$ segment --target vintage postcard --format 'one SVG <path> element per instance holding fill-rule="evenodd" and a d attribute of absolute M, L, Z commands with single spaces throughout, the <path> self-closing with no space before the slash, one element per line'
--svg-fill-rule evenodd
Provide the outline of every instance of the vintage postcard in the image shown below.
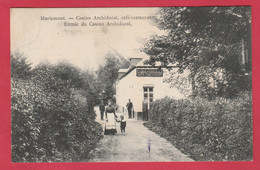
<path fill-rule="evenodd" d="M 188 162 L 211 161 L 253 161 L 252 92 L 251 6 L 210 6 L 208 7 L 174 7 L 70 8 L 10 8 L 10 17 L 11 49 L 10 55 L 11 67 L 11 155 L 13 163 L 56 162 Z"/>

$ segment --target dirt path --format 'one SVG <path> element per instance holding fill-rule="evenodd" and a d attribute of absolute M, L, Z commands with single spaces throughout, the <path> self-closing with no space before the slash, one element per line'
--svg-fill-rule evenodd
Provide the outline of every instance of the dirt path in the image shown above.
<path fill-rule="evenodd" d="M 93 158 L 88 162 L 139 162 L 160 161 L 158 162 L 165 161 L 194 161 L 182 153 L 173 146 L 170 142 L 151 131 L 144 126 L 143 127 L 143 122 L 134 120 L 127 120 L 126 135 L 121 135 L 118 123 L 117 129 L 118 133 L 114 135 L 105 135 L 103 139 L 99 142 L 93 154 Z M 101 122 L 101 125 L 105 123 L 100 121 L 98 112 L 97 110 L 98 116 L 97 121 Z"/>

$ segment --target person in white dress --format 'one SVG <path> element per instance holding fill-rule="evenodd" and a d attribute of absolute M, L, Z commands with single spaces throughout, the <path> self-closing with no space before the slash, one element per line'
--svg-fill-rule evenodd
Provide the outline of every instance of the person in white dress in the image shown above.
<path fill-rule="evenodd" d="M 106 135 L 109 134 L 113 134 L 117 133 L 116 124 L 116 117 L 117 117 L 115 112 L 115 108 L 114 108 L 112 100 L 109 100 L 108 103 L 108 105 L 105 110 L 106 121 L 105 126 L 105 130 L 104 134 Z"/>

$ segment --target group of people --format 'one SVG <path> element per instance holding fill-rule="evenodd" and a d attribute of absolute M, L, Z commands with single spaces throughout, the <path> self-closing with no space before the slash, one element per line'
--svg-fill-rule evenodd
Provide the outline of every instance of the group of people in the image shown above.
<path fill-rule="evenodd" d="M 117 133 L 116 126 L 116 122 L 120 122 L 120 124 L 121 134 L 125 134 L 126 122 L 124 115 L 121 115 L 119 118 L 116 114 L 116 108 L 114 105 L 112 100 L 108 100 L 107 106 L 106 107 L 103 100 L 102 100 L 99 106 L 99 108 L 101 116 L 101 120 L 104 120 L 104 115 L 106 120 L 105 125 L 105 130 L 104 134 L 112 134 Z M 133 107 L 133 105 L 130 99 L 126 106 L 128 111 L 128 114 L 129 118 L 132 118 L 131 114 Z"/>

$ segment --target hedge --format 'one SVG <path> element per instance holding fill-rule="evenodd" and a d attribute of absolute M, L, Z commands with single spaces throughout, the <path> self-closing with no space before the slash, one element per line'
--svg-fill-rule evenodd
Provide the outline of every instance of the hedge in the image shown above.
<path fill-rule="evenodd" d="M 252 96 L 251 92 L 247 92 L 240 94 L 236 99 L 225 99 L 221 98 L 211 101 L 204 99 L 198 98 L 186 100 L 174 100 L 168 97 L 154 102 L 152 105 L 149 113 L 150 119 L 147 124 L 148 127 L 173 143 L 178 148 L 195 160 L 200 161 L 248 161 L 252 160 Z"/>
<path fill-rule="evenodd" d="M 81 82 L 72 79 L 66 75 L 68 74 L 65 70 L 72 69 L 67 66 L 42 66 L 34 70 L 32 76 L 27 80 L 12 78 L 11 83 L 11 105 L 12 127 L 12 162 L 76 162 L 87 161 L 89 158 L 89 152 L 94 148 L 96 144 L 102 137 L 102 130 L 101 125 L 94 121 L 95 117 L 93 106 L 89 105 L 90 97 L 87 97 L 87 91 L 81 89 L 79 83 Z M 80 75 L 74 70 L 75 75 L 72 76 L 80 79 Z M 60 74 L 62 72 L 65 74 Z"/>

